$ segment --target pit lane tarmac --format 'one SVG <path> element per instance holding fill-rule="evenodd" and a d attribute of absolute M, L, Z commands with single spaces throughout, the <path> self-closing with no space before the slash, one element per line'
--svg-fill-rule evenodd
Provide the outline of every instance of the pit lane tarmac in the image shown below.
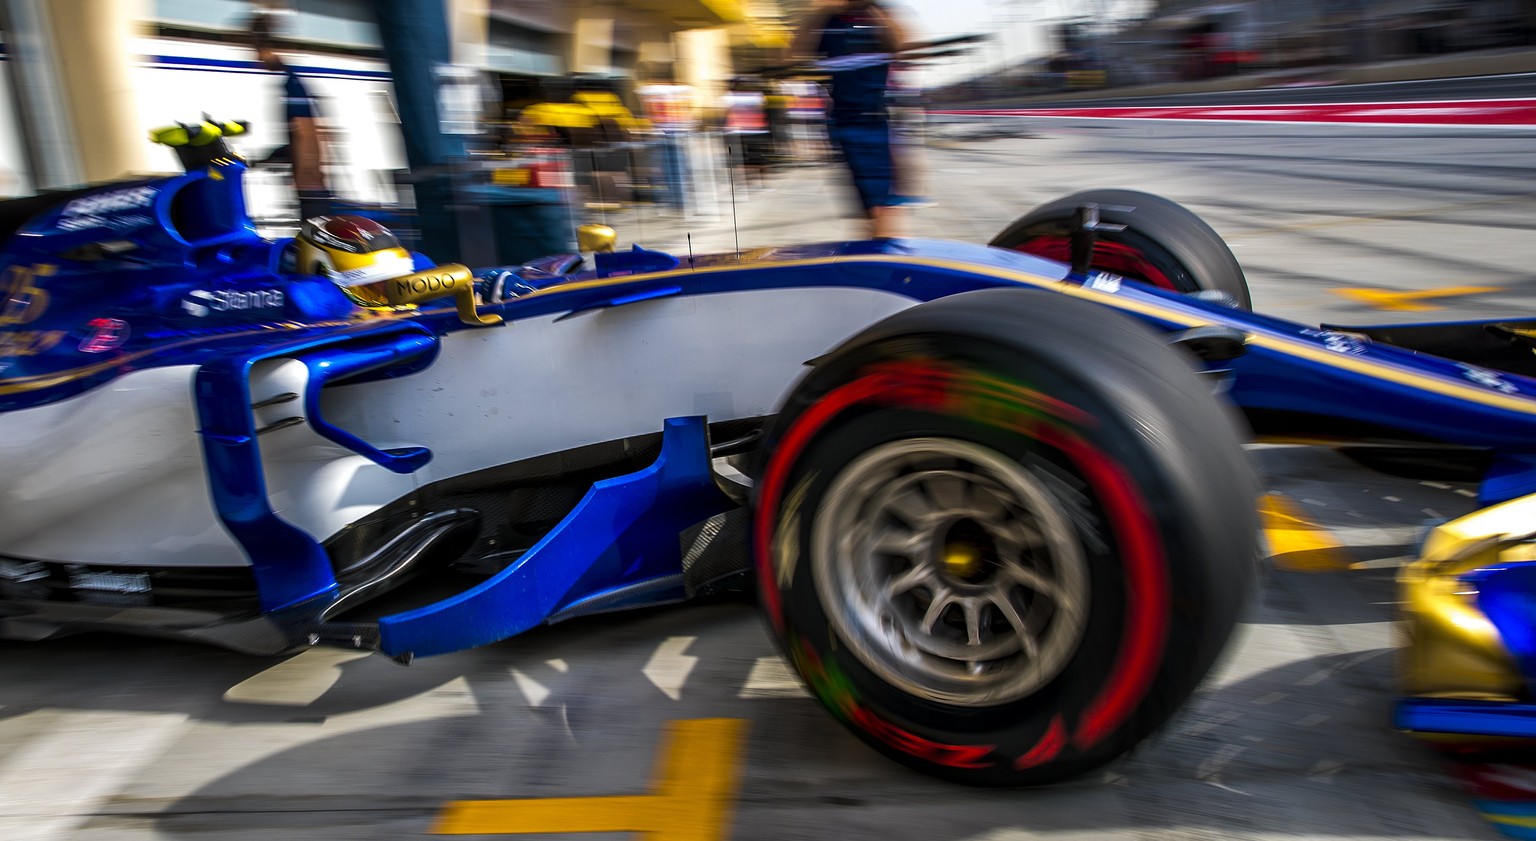
<path fill-rule="evenodd" d="M 1050 789 L 999 792 L 962 789 L 909 772 L 871 753 L 808 697 L 777 655 L 752 606 L 727 600 L 573 621 L 484 649 L 398 666 L 380 658 L 319 649 L 286 659 L 256 659 L 191 645 L 95 635 L 39 644 L 0 643 L 0 839 L 370 839 L 430 837 L 434 829 L 475 829 L 474 838 L 966 839 L 1127 839 L 1498 838 L 1434 755 L 1390 730 L 1394 571 L 1413 548 L 1421 522 L 1471 510 L 1469 487 L 1398 479 L 1367 471 L 1328 451 L 1279 446 L 1252 450 L 1276 501 L 1276 565 L 1216 674 L 1165 732 L 1108 770 Z M 936 204 L 914 213 L 914 233 L 983 242 L 1029 207 L 1085 187 L 1118 186 L 1163 193 L 1196 209 L 1235 247 L 1260 310 L 1303 321 L 1380 322 L 1405 316 L 1333 290 L 1354 287 L 1410 295 L 1398 301 L 1436 307 L 1422 318 L 1471 318 L 1536 309 L 1531 272 L 1536 151 L 1527 138 L 1446 131 L 1209 126 L 1104 126 L 1087 122 L 1025 127 L 1023 136 L 943 141 L 922 154 L 923 190 Z M 737 216 L 645 217 L 646 244 L 704 251 L 853 236 L 859 228 L 845 208 L 824 199 L 835 169 L 804 166 L 740 196 Z M 656 809 L 658 792 L 702 797 L 699 809 Z M 561 825 L 531 826 L 515 801 L 531 800 Z M 478 814 L 490 822 L 453 824 L 464 803 L 502 803 Z M 668 776 L 676 756 L 689 768 L 715 767 L 704 777 Z M 1493 292 L 1434 296 L 1452 287 L 1497 287 Z M 633 218 L 616 216 L 623 238 L 637 237 Z M 630 822 L 623 830 L 575 820 Z M 640 824 L 628 808 L 654 811 Z M 717 803 L 714 823 L 698 818 Z"/>
<path fill-rule="evenodd" d="M 255 659 L 197 646 L 100 636 L 38 644 L 0 643 L 0 837 L 47 839 L 251 838 L 558 837 L 682 839 L 917 838 L 1009 841 L 1038 838 L 1496 838 L 1431 753 L 1391 730 L 1393 572 L 1412 553 L 1421 521 L 1463 514 L 1474 506 L 1467 486 L 1396 479 L 1369 472 L 1326 450 L 1262 445 L 1251 450 L 1283 516 L 1270 516 L 1275 566 L 1216 675 L 1167 729 L 1123 762 L 1066 785 L 1027 791 L 966 790 L 906 771 L 863 747 L 812 700 L 775 652 L 752 605 L 733 599 L 581 620 L 539 630 L 497 646 L 398 666 L 382 658 L 320 648 L 286 659 Z"/>

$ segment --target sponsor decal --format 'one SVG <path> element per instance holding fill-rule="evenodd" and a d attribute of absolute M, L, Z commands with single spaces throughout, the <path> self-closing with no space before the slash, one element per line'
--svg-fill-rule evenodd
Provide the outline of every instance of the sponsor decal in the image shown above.
<path fill-rule="evenodd" d="M 1457 363 L 1465 379 L 1483 387 L 1506 394 L 1515 394 L 1519 392 L 1518 388 L 1503 378 L 1498 372 L 1464 363 Z"/>
<path fill-rule="evenodd" d="M 1359 339 L 1349 334 L 1333 331 L 1324 331 L 1307 329 L 1300 332 L 1304 335 L 1319 339 L 1327 350 L 1337 353 L 1352 355 L 1360 355 L 1365 353 L 1365 344 Z"/>
<path fill-rule="evenodd" d="M 212 291 L 206 290 L 192 290 L 182 301 L 182 308 L 187 314 L 197 317 L 205 317 L 217 312 L 236 312 L 263 309 L 283 308 L 285 300 L 283 291 L 275 289 L 258 289 L 249 291 L 223 290 Z"/>
<path fill-rule="evenodd" d="M 125 215 L 105 217 L 95 216 L 62 217 L 56 227 L 65 231 L 73 231 L 96 228 L 107 228 L 117 231 L 126 231 L 147 227 L 153 224 L 153 219 L 145 214 L 138 213 Z"/>
<path fill-rule="evenodd" d="M 40 285 L 41 279 L 52 275 L 57 267 L 48 263 L 32 266 L 10 266 L 0 281 L 0 327 L 30 323 L 40 317 L 48 307 L 50 296 Z"/>
<path fill-rule="evenodd" d="M 156 188 L 148 186 L 131 188 L 87 196 L 72 201 L 65 205 L 61 212 L 61 217 L 65 218 L 87 216 L 96 216 L 121 210 L 127 210 L 150 206 L 158 192 Z"/>
<path fill-rule="evenodd" d="M 101 353 L 111 351 L 125 344 L 130 334 L 129 324 L 121 319 L 109 318 L 96 318 L 87 323 L 87 327 L 91 332 L 78 346 L 80 351 L 86 353 Z"/>
<path fill-rule="evenodd" d="M 149 593 L 151 589 L 149 574 L 141 572 L 128 573 L 110 572 L 96 572 L 77 567 L 70 567 L 68 573 L 71 587 L 78 590 L 87 590 L 125 594 Z"/>
<path fill-rule="evenodd" d="M 1122 278 L 1116 275 L 1103 272 L 1091 272 L 1085 284 L 1088 288 L 1112 294 L 1120 291 Z"/>
<path fill-rule="evenodd" d="M 409 302 L 443 296 L 453 293 L 458 286 L 460 280 L 468 280 L 468 273 L 428 271 L 389 281 L 389 295 L 392 301 Z"/>
<path fill-rule="evenodd" d="M 67 331 L 53 330 L 51 331 L 18 331 L 0 332 L 0 357 L 25 357 L 41 355 L 59 344 L 67 335 Z"/>
<path fill-rule="evenodd" d="M 372 265 L 356 269 L 338 272 L 333 270 L 330 276 L 333 281 L 345 286 L 364 285 L 375 282 L 386 276 L 398 276 L 411 274 L 414 269 L 414 263 L 412 258 L 402 256 L 381 259 Z"/>

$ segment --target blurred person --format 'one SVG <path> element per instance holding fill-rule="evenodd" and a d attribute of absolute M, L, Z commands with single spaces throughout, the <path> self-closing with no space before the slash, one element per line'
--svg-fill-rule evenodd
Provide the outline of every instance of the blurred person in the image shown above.
<path fill-rule="evenodd" d="M 888 238 L 898 235 L 900 226 L 900 199 L 894 192 L 896 162 L 893 152 L 887 97 L 892 62 L 907 42 L 906 30 L 878 0 L 836 0 L 812 15 L 798 31 L 790 47 L 791 58 L 838 59 L 830 68 L 830 106 L 827 113 L 829 138 L 842 154 L 869 222 L 872 238 Z"/>
<path fill-rule="evenodd" d="M 674 83 L 670 70 L 651 71 L 651 80 L 636 89 L 635 93 L 641 104 L 644 114 L 658 134 L 657 142 L 660 148 L 664 178 L 667 184 L 666 203 L 670 208 L 683 210 L 691 183 L 686 145 L 686 139 L 697 127 L 694 91 L 691 86 Z"/>
<path fill-rule="evenodd" d="M 728 165 L 739 164 L 743 169 L 749 182 L 761 184 L 768 157 L 768 145 L 771 139 L 768 133 L 766 98 L 751 80 L 737 76 L 730 81 L 729 89 L 722 99 L 722 106 L 725 113 L 724 126 L 730 157 Z"/>
<path fill-rule="evenodd" d="M 276 28 L 272 13 L 258 13 L 249 22 L 253 48 L 260 63 L 268 70 L 283 75 L 283 136 L 286 142 L 267 157 L 263 163 L 286 163 L 290 165 L 298 200 L 300 220 L 323 215 L 329 210 L 333 197 L 325 179 L 318 110 L 314 99 L 301 79 L 283 60 L 274 43 Z"/>
<path fill-rule="evenodd" d="M 818 162 L 825 160 L 829 154 L 826 147 L 825 128 L 825 95 L 820 85 L 807 81 L 789 81 L 783 83 L 790 95 L 791 149 L 790 154 L 794 159 Z"/>
<path fill-rule="evenodd" d="M 790 109 L 793 98 L 781 83 L 770 82 L 766 85 L 765 96 L 765 106 L 769 137 L 769 164 L 774 165 L 781 164 L 788 153 L 790 145 Z"/>

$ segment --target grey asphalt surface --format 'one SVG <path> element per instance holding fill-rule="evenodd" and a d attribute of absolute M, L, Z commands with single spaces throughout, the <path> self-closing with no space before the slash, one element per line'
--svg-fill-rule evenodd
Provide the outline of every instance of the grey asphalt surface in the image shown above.
<path fill-rule="evenodd" d="M 1509 73 L 1496 75 L 1359 84 L 1311 84 L 1261 87 L 1239 90 L 1129 97 L 1116 95 L 1113 89 L 1086 94 L 1080 97 L 1037 103 L 1026 97 L 989 102 L 983 107 L 1050 107 L 1222 105 L 1383 102 L 1477 99 L 1525 98 L 1536 95 L 1536 73 Z M 1326 79 L 1327 72 L 1320 70 L 1317 75 Z"/>
<path fill-rule="evenodd" d="M 651 784 L 660 729 L 671 720 L 726 717 L 750 722 L 728 834 L 735 839 L 1338 839 L 1497 839 L 1450 780 L 1438 758 L 1390 730 L 1393 571 L 1411 550 L 1419 522 L 1471 510 L 1467 487 L 1393 479 L 1364 471 L 1327 451 L 1277 446 L 1252 450 L 1266 481 L 1348 545 L 1360 568 L 1331 573 L 1274 572 L 1250 611 L 1222 666 L 1179 719 L 1125 762 L 1070 784 L 1031 791 L 976 791 L 935 782 L 879 758 L 849 735 L 789 678 L 751 606 L 725 601 L 573 621 L 488 648 L 399 666 L 380 659 L 318 649 L 287 659 L 259 659 L 178 643 L 93 636 L 36 644 L 0 643 L 0 839 L 369 839 L 422 837 L 448 800 L 642 794 Z M 1160 192 L 1197 210 L 1232 244 L 1250 279 L 1256 309 L 1296 320 L 1358 323 L 1503 315 L 1534 310 L 1536 151 L 1530 132 L 1057 122 L 1019 125 L 1016 136 L 995 136 L 995 126 L 946 125 L 920 155 L 923 191 L 936 204 L 912 213 L 911 229 L 923 235 L 983 242 L 1031 206 L 1094 185 Z M 857 235 L 837 170 L 804 166 L 771 177 L 768 188 L 739 194 L 736 223 L 742 248 Z M 648 246 L 681 249 L 689 232 L 698 253 L 732 247 L 731 215 L 683 217 L 613 213 L 625 242 L 643 226 Z M 1331 292 L 1342 285 L 1419 291 L 1466 284 L 1498 287 L 1493 293 L 1443 299 L 1444 309 L 1420 314 L 1379 312 Z"/>

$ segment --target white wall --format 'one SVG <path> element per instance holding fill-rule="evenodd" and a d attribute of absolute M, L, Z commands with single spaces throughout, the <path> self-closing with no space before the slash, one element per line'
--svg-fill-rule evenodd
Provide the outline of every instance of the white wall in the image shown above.
<path fill-rule="evenodd" d="M 237 150 L 254 160 L 264 157 L 282 143 L 282 77 L 252 68 L 189 67 L 173 63 L 175 59 L 248 62 L 254 59 L 249 49 L 166 39 L 143 39 L 137 47 L 142 59 L 137 74 L 141 137 L 154 127 L 199 119 L 203 111 L 221 119 L 249 119 L 252 132 L 235 142 Z M 296 53 L 285 58 L 295 68 L 315 67 L 328 72 L 300 73 L 309 91 L 317 99 L 328 137 L 329 177 L 332 188 L 344 197 L 364 201 L 383 201 L 393 198 L 387 171 L 406 166 L 389 81 L 384 78 L 359 78 L 346 73 L 364 72 L 382 74 L 388 71 L 384 62 Z M 179 169 L 173 152 L 163 148 L 156 156 L 157 166 L 166 171 Z M 268 199 L 259 193 L 252 196 L 252 214 L 260 217 L 269 214 Z"/>
<path fill-rule="evenodd" d="M 12 94 L 9 60 L 0 60 L 0 199 L 32 194 L 33 189 L 25 154 L 19 117 Z"/>

